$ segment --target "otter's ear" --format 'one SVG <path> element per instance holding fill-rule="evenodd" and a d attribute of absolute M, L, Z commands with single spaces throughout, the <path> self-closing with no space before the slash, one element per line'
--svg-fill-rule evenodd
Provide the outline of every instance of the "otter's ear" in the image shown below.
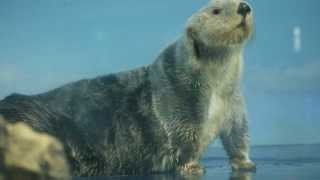
<path fill-rule="evenodd" d="M 192 44 L 193 51 L 195 56 L 198 58 L 200 55 L 200 48 L 198 43 L 197 42 L 196 34 L 195 30 L 191 27 L 188 27 L 187 30 L 187 34 L 188 38 Z"/>

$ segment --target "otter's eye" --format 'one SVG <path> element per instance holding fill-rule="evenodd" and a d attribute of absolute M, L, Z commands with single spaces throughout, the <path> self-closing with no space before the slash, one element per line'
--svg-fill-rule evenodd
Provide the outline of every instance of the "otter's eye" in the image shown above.
<path fill-rule="evenodd" d="M 217 15 L 221 13 L 221 9 L 216 9 L 218 8 L 214 9 L 213 9 L 212 13 L 215 15 Z"/>

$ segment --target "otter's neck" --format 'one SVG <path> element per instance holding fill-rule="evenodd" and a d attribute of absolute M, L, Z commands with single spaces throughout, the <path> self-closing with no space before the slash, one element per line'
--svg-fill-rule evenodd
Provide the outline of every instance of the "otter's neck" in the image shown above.
<path fill-rule="evenodd" d="M 233 59 L 237 56 L 242 57 L 243 45 L 239 44 L 240 45 L 219 46 L 212 46 L 210 47 L 189 37 L 187 36 L 189 35 L 184 35 L 177 41 L 178 51 L 180 50 L 190 58 L 193 60 L 195 60 L 200 63 L 206 63 L 222 61 L 222 63 L 227 63 L 228 60 Z"/>
<path fill-rule="evenodd" d="M 177 62 L 183 64 L 185 70 L 190 71 L 184 73 L 191 76 L 189 78 L 195 80 L 192 82 L 201 85 L 202 91 L 204 87 L 207 91 L 215 90 L 213 91 L 229 91 L 239 84 L 241 78 L 242 70 L 242 53 L 243 49 L 242 46 L 231 46 L 227 48 L 225 47 L 207 48 L 204 46 L 197 44 L 195 45 L 193 41 L 186 37 L 182 37 L 181 39 L 177 41 L 176 52 L 180 56 L 177 56 Z"/>

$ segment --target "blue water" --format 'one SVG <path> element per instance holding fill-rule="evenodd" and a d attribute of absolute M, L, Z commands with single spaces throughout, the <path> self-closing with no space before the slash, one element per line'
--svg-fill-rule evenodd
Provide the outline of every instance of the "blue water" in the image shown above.
<path fill-rule="evenodd" d="M 320 144 L 318 145 L 286 145 L 264 146 L 257 146 L 252 148 L 251 156 L 257 165 L 257 173 L 231 173 L 228 163 L 228 159 L 223 150 L 224 149 L 210 147 L 207 152 L 202 161 L 203 164 L 206 168 L 206 172 L 204 176 L 200 177 L 188 177 L 185 179 L 199 180 L 197 179 L 212 180 L 320 180 Z M 148 180 L 165 180 L 182 179 L 182 177 L 178 177 L 172 174 L 163 174 L 165 175 L 142 176 L 133 176 L 111 177 L 102 177 L 80 178 L 74 178 L 74 180 L 141 180 L 139 179 Z"/>

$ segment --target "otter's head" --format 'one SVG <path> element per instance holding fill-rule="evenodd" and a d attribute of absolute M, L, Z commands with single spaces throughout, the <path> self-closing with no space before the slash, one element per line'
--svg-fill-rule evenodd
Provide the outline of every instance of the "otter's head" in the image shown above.
<path fill-rule="evenodd" d="M 186 32 L 187 34 L 187 38 L 192 40 L 196 50 L 198 54 L 200 50 L 210 51 L 210 49 L 219 49 L 242 46 L 250 36 L 252 32 L 253 26 L 253 19 L 252 10 L 250 6 L 247 2 L 240 0 L 217 0 L 209 2 L 209 5 L 204 8 L 195 14 L 189 19 Z"/>

